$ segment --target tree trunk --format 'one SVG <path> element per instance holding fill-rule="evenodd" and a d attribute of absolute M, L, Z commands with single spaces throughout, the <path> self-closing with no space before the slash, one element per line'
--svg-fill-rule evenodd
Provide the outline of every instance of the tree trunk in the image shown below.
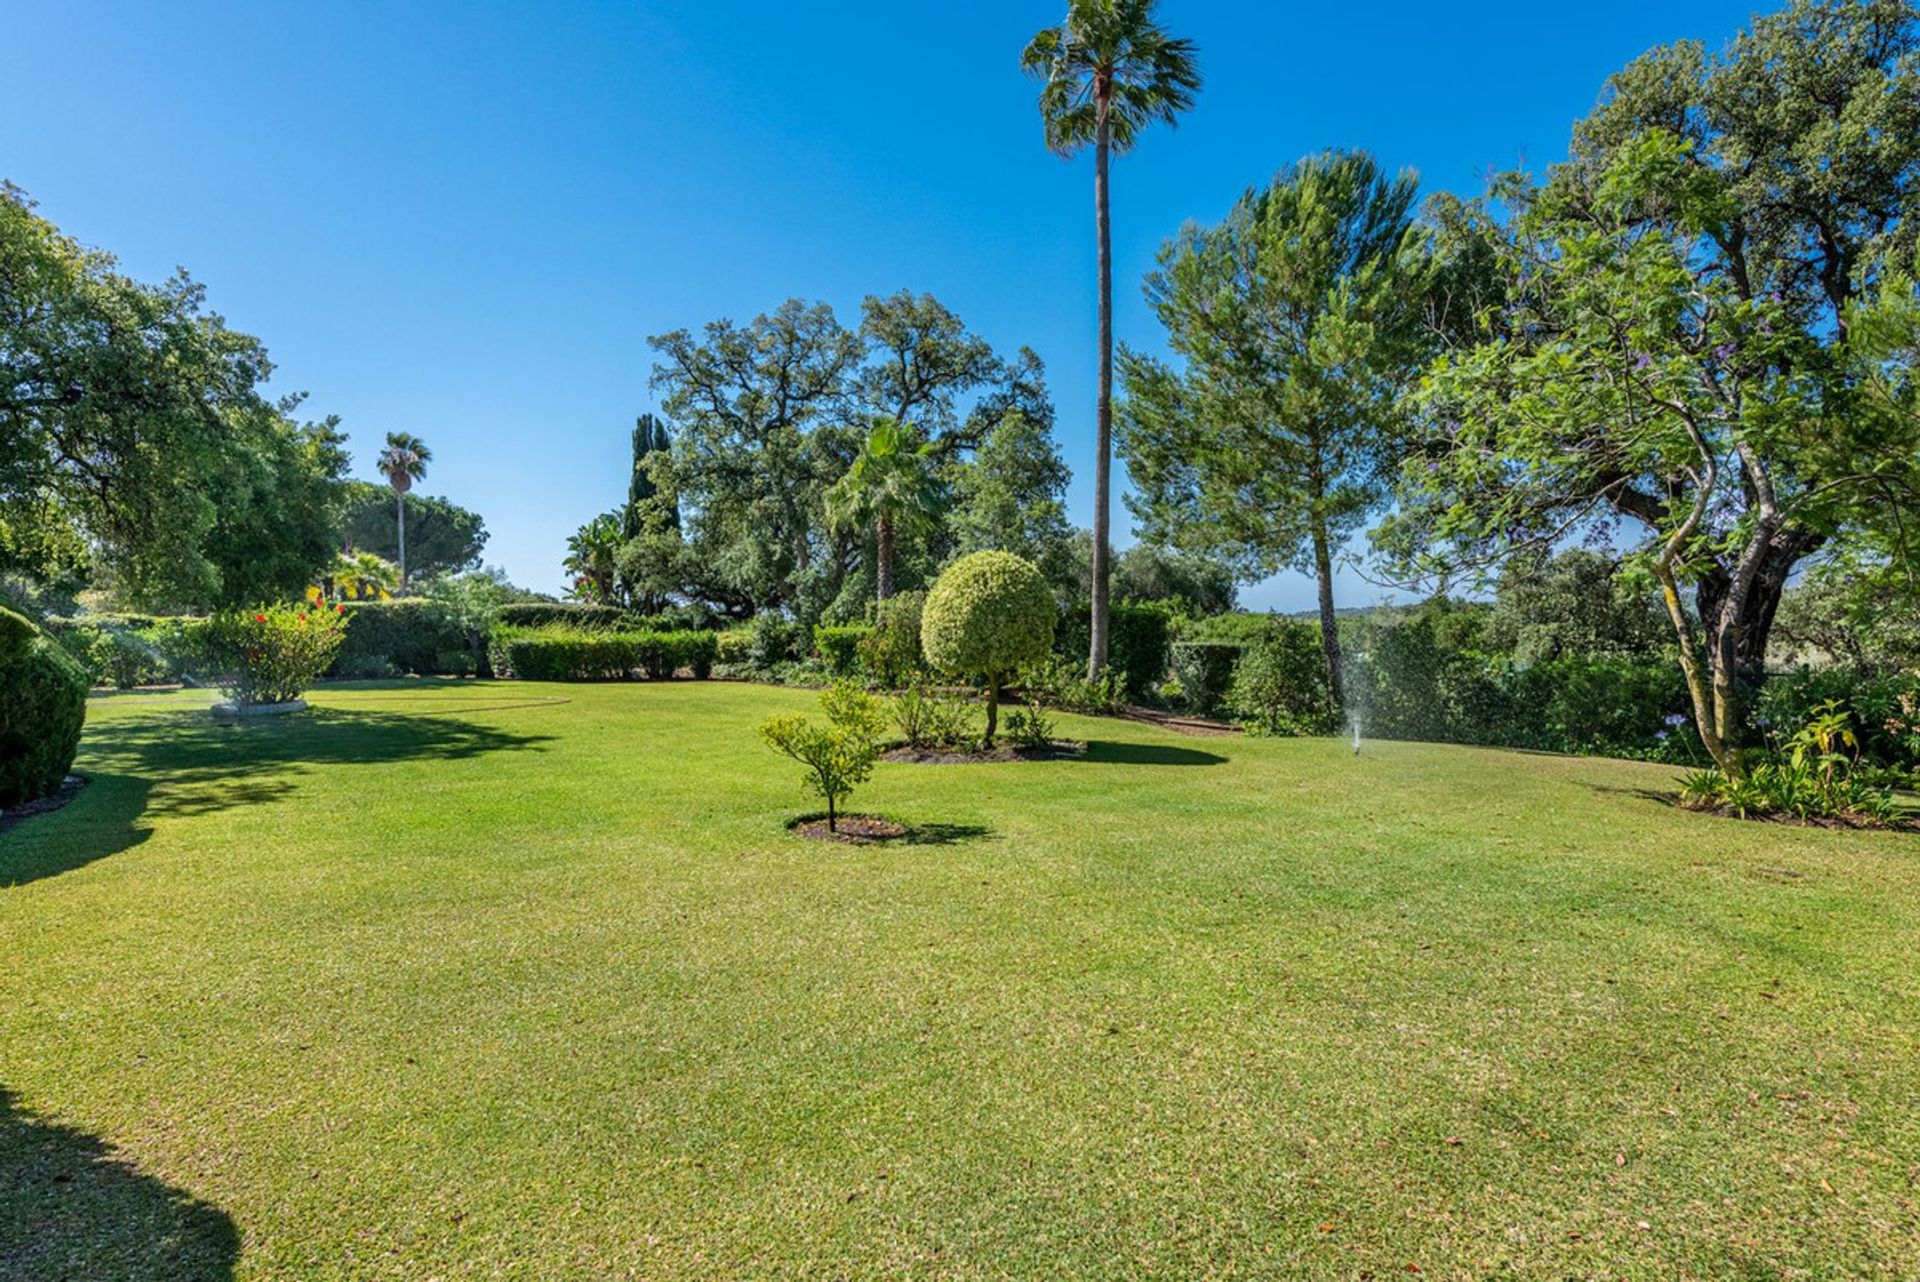
<path fill-rule="evenodd" d="M 837 832 L 837 816 L 834 796 L 830 791 L 826 796 L 828 815 L 829 832 Z"/>
<path fill-rule="evenodd" d="M 405 533 L 405 492 L 400 490 L 396 495 L 397 545 L 398 551 L 399 595 L 405 597 L 407 580 Z"/>
<path fill-rule="evenodd" d="M 1108 116 L 1110 85 L 1097 86 L 1097 116 L 1095 154 L 1098 296 L 1098 389 L 1096 419 L 1097 448 L 1091 581 L 1089 679 L 1097 679 L 1107 664 L 1109 628 L 1110 457 L 1111 453 L 1112 325 L 1111 251 L 1108 176 L 1110 142 Z"/>
<path fill-rule="evenodd" d="M 1000 695 L 1000 678 L 997 673 L 988 678 L 986 693 L 986 722 L 983 740 L 983 747 L 989 749 L 993 746 L 997 730 L 997 713 Z"/>
<path fill-rule="evenodd" d="M 877 518 L 875 535 L 876 541 L 876 600 L 887 601 L 893 593 L 892 565 L 894 546 L 894 532 L 892 519 L 883 513 Z"/>
<path fill-rule="evenodd" d="M 1324 522 L 1316 518 L 1313 523 L 1312 536 L 1318 595 L 1318 607 L 1322 646 L 1327 666 L 1330 698 L 1335 712 L 1344 708 L 1344 691 L 1342 675 L 1342 659 L 1335 610 L 1332 570 L 1328 537 Z"/>

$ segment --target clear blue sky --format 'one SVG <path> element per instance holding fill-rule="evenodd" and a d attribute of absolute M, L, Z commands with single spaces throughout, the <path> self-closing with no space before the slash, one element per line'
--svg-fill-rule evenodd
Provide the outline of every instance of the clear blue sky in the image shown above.
<path fill-rule="evenodd" d="M 565 534 L 624 495 L 629 424 L 649 404 L 647 335 L 724 316 L 745 319 L 792 295 L 827 301 L 849 322 L 865 294 L 930 290 L 1005 352 L 1029 344 L 1046 360 L 1074 482 L 1071 516 L 1090 522 L 1095 308 L 1090 161 L 1061 162 L 1042 149 L 1032 87 L 1016 68 L 1024 40 L 1064 11 L 1062 0 L 983 0 L 959 5 L 655 0 L 500 3 L 146 4 L 11 0 L 0 36 L 0 174 L 25 187 L 54 222 L 151 279 L 186 265 L 232 323 L 269 343 L 281 390 L 306 389 L 313 414 L 341 414 L 362 477 L 385 430 L 414 430 L 436 451 L 426 489 L 481 511 L 493 535 L 485 558 L 529 586 L 556 590 Z M 1243 188 L 1310 150 L 1353 145 L 1420 172 L 1426 187 L 1477 192 L 1489 168 L 1556 160 L 1608 73 L 1654 43 L 1696 37 L 1718 46 L 1743 23 L 1751 5 L 1715 0 L 1601 4 L 1272 4 L 1163 0 L 1164 20 L 1199 43 L 1207 87 L 1177 132 L 1157 131 L 1115 167 L 1117 334 L 1140 346 L 1160 344 L 1137 287 L 1159 243 L 1187 218 L 1216 219 Z M 1250 604 L 1295 609 L 1312 603 L 1306 581 L 1285 575 L 1244 594 Z M 1344 601 L 1372 600 L 1376 590 L 1349 576 Z"/>

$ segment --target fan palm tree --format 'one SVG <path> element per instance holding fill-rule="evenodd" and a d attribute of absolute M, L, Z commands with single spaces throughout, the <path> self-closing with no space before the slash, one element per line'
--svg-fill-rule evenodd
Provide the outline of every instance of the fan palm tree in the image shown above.
<path fill-rule="evenodd" d="M 1097 678 L 1107 662 L 1113 365 L 1109 160 L 1112 153 L 1126 153 L 1155 120 L 1174 124 L 1179 113 L 1190 108 L 1202 83 L 1192 41 L 1171 37 L 1155 19 L 1155 0 L 1070 0 L 1065 22 L 1037 33 L 1022 54 L 1022 69 L 1042 81 L 1039 103 L 1047 146 L 1065 158 L 1090 144 L 1094 148 L 1099 310 L 1098 337 L 1097 451 L 1092 562 L 1089 678 Z"/>
<path fill-rule="evenodd" d="M 598 515 L 578 529 L 568 540 L 568 553 L 562 567 L 574 577 L 573 595 L 579 599 L 612 605 L 615 596 L 617 559 L 623 540 L 620 514 L 611 512 Z"/>
<path fill-rule="evenodd" d="M 400 590 L 404 594 L 407 582 L 405 529 L 405 497 L 415 481 L 423 479 L 432 453 L 420 438 L 410 433 L 388 432 L 385 445 L 377 459 L 377 469 L 385 477 L 396 496 L 397 543 Z"/>
<path fill-rule="evenodd" d="M 835 529 L 871 529 L 875 543 L 876 599 L 886 601 L 893 593 L 893 557 L 897 535 L 922 532 L 935 526 L 945 497 L 933 458 L 933 444 L 920 442 L 912 426 L 884 416 L 874 419 L 865 444 L 846 474 L 826 493 L 828 519 Z"/>

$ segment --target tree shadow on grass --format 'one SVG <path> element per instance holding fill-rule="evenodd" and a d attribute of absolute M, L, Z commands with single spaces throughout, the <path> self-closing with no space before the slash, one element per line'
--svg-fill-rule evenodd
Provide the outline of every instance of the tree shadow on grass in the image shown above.
<path fill-rule="evenodd" d="M 215 723 L 203 710 L 171 712 L 104 723 L 87 731 L 83 769 L 93 782 L 61 810 L 27 821 L 0 840 L 0 887 L 19 885 L 86 865 L 145 841 L 153 819 L 201 815 L 282 800 L 294 792 L 303 775 L 320 768 L 425 760 L 458 761 L 497 751 L 541 750 L 554 736 L 519 733 L 444 715 L 319 708 L 287 717 L 233 724 Z"/>
<path fill-rule="evenodd" d="M 977 824 L 936 822 L 908 826 L 907 832 L 898 840 L 898 844 L 910 846 L 945 846 L 981 839 L 991 835 L 991 830 L 983 825 Z"/>
<path fill-rule="evenodd" d="M 1090 763 L 1171 766 L 1207 766 L 1225 764 L 1228 759 L 1217 754 L 1197 749 L 1168 745 L 1094 740 L 1088 743 L 1085 752 L 1080 759 Z"/>
<path fill-rule="evenodd" d="M 240 1247 L 238 1229 L 227 1213 L 132 1167 L 103 1141 L 75 1128 L 35 1118 L 18 1110 L 11 1092 L 0 1086 L 0 1282 L 54 1279 L 110 1278 L 138 1282 L 182 1282 L 231 1278 Z"/>

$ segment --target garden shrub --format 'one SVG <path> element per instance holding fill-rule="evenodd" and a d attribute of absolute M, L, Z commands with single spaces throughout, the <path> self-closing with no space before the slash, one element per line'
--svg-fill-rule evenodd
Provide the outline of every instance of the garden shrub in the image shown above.
<path fill-rule="evenodd" d="M 852 676 L 858 661 L 860 645 L 872 634 L 872 628 L 862 625 L 818 625 L 813 630 L 814 648 L 824 662 L 829 673 L 836 678 Z"/>
<path fill-rule="evenodd" d="M 922 678 L 909 686 L 894 698 L 892 707 L 895 722 L 907 744 L 917 750 L 961 747 L 973 741 L 973 707 L 968 701 L 948 696 L 936 691 Z"/>
<path fill-rule="evenodd" d="M 928 594 L 922 618 L 922 645 L 929 664 L 937 670 L 957 674 L 978 674 L 985 679 L 986 724 L 982 742 L 991 747 L 995 736 L 999 690 L 1006 677 L 1022 666 L 1043 658 L 1050 650 L 1057 614 L 1050 588 L 1038 569 L 1024 559 L 1006 552 L 984 551 L 962 557 L 945 570 Z"/>
<path fill-rule="evenodd" d="M 413 673 L 420 675 L 460 675 L 475 669 L 478 661 L 466 627 L 453 609 L 435 599 L 404 599 L 345 603 L 346 634 L 329 676 L 372 676 Z"/>
<path fill-rule="evenodd" d="M 821 694 L 821 703 L 828 720 L 824 727 L 796 714 L 782 714 L 766 719 L 759 728 L 762 739 L 771 747 L 806 767 L 805 783 L 826 802 L 829 831 L 837 831 L 839 802 L 870 776 L 879 755 L 879 738 L 886 720 L 880 701 L 850 681 L 840 681 Z"/>
<path fill-rule="evenodd" d="M 76 754 L 85 717 L 88 685 L 84 671 L 64 650 L 21 614 L 0 606 L 0 808 L 18 805 L 55 791 L 65 778 Z"/>
<path fill-rule="evenodd" d="M 613 606 L 575 602 L 514 602 L 502 606 L 496 611 L 495 620 L 499 626 L 526 628 L 560 626 L 584 629 L 609 630 L 632 626 L 632 619 L 627 611 Z"/>
<path fill-rule="evenodd" d="M 1176 642 L 1171 647 L 1171 664 L 1188 709 L 1202 716 L 1211 716 L 1219 711 L 1231 687 L 1237 663 L 1247 647 L 1245 643 L 1230 641 L 1195 640 Z"/>
<path fill-rule="evenodd" d="M 525 680 L 570 682 L 632 679 L 637 672 L 653 679 L 671 678 L 681 667 L 691 668 L 699 680 L 710 676 L 717 647 L 716 633 L 704 631 L 656 632 L 601 631 L 553 626 L 538 628 L 497 628 L 490 646 L 490 658 L 495 674 Z"/>
<path fill-rule="evenodd" d="M 923 591 L 911 591 L 898 594 L 875 605 L 875 621 L 871 632 L 860 644 L 860 666 L 882 687 L 895 690 L 908 684 L 922 668 L 921 625 L 926 595 Z"/>
<path fill-rule="evenodd" d="M 774 614 L 764 613 L 755 616 L 751 621 L 751 642 L 748 652 L 748 661 L 754 668 L 764 670 L 799 657 L 801 631 L 799 626 Z"/>
<path fill-rule="evenodd" d="M 298 699 L 330 666 L 344 639 L 346 627 L 342 607 L 327 608 L 275 605 L 248 611 L 229 611 L 210 618 L 201 632 L 209 674 L 235 702 L 246 704 L 279 703 Z"/>
<path fill-rule="evenodd" d="M 1172 609 L 1165 603 L 1116 603 L 1109 606 L 1108 669 L 1120 674 L 1127 697 L 1137 700 L 1145 698 L 1169 671 Z M 1090 646 L 1090 605 L 1081 601 L 1064 615 L 1054 649 L 1064 657 L 1085 664 Z"/>
<path fill-rule="evenodd" d="M 1836 667 L 1821 669 L 1804 668 L 1768 677 L 1753 704 L 1753 722 L 1766 738 L 1775 738 L 1779 732 L 1809 723 L 1820 706 L 1833 700 L 1848 712 L 1862 762 L 1882 770 L 1908 774 L 1920 767 L 1920 675 L 1883 673 L 1854 667 Z"/>
<path fill-rule="evenodd" d="M 749 666 L 753 642 L 753 631 L 747 627 L 735 627 L 716 633 L 716 663 L 730 668 Z"/>
<path fill-rule="evenodd" d="M 1226 703 L 1236 717 L 1255 733 L 1282 735 L 1325 734 L 1335 727 L 1338 715 L 1330 697 L 1325 660 L 1317 628 L 1302 621 L 1276 617 L 1269 621 L 1258 639 L 1245 647 L 1234 667 Z"/>
<path fill-rule="evenodd" d="M 1877 826 L 1893 822 L 1899 812 L 1889 789 L 1873 784 L 1861 770 L 1860 749 L 1851 709 L 1835 698 L 1814 707 L 1805 723 L 1777 747 L 1774 757 L 1752 767 L 1744 777 L 1732 777 L 1716 767 L 1695 772 L 1682 783 L 1681 804 L 1690 808 L 1726 810 L 1743 818 L 1758 815 L 1787 814 L 1799 819 L 1836 818 Z"/>
<path fill-rule="evenodd" d="M 184 676 L 185 655 L 178 641 L 180 631 L 193 620 L 160 616 L 120 614 L 99 614 L 74 617 L 47 618 L 42 630 L 81 666 L 92 686 L 110 686 L 122 689 L 175 682 Z"/>

